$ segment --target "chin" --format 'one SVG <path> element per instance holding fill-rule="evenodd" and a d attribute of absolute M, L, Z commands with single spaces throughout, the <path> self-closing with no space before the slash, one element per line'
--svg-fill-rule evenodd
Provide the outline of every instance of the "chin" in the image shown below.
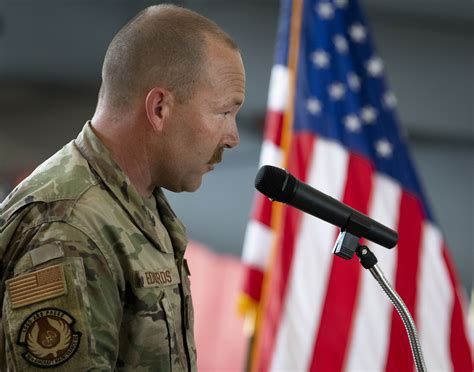
<path fill-rule="evenodd" d="M 197 178 L 199 179 L 194 180 L 191 182 L 189 182 L 182 186 L 180 191 L 190 192 L 194 192 L 198 190 L 200 187 L 202 183 L 202 177 Z"/>
<path fill-rule="evenodd" d="M 195 192 L 200 188 L 201 184 L 201 182 L 198 182 L 200 183 L 194 185 L 190 187 L 186 190 L 184 191 L 191 192 Z"/>

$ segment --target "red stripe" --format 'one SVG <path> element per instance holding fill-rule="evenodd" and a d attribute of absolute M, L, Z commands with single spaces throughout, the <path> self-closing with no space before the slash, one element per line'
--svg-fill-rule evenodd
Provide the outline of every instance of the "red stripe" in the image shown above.
<path fill-rule="evenodd" d="M 258 302 L 260 300 L 262 283 L 263 281 L 263 273 L 261 269 L 248 265 L 244 265 L 245 272 L 243 276 L 244 280 L 242 289 L 244 293 L 254 300 Z"/>
<path fill-rule="evenodd" d="M 276 111 L 268 110 L 266 114 L 265 125 L 264 138 L 274 143 L 275 145 L 280 146 L 281 144 L 282 135 L 283 121 L 284 113 L 280 111 Z"/>
<path fill-rule="evenodd" d="M 301 220 L 301 212 L 294 208 L 283 206 L 283 212 L 281 230 L 281 234 L 278 238 L 272 270 L 270 276 L 268 286 L 265 290 L 267 291 L 267 301 L 262 312 L 263 316 L 259 333 L 258 344 L 256 350 L 258 364 L 255 366 L 257 371 L 269 371 L 278 328 L 282 314 L 284 301 L 290 269 L 292 264 L 295 243 Z M 307 175 L 308 164 L 312 157 L 315 138 L 310 134 L 294 134 L 292 140 L 289 152 L 290 156 L 288 164 L 289 171 L 298 178 L 304 181 Z"/>
<path fill-rule="evenodd" d="M 450 348 L 452 364 L 454 372 L 469 371 L 474 370 L 474 367 L 469 344 L 466 332 L 465 321 L 466 318 L 464 314 L 461 302 L 462 296 L 460 295 L 461 291 L 455 272 L 454 266 L 449 255 L 447 247 L 443 244 L 443 257 L 446 263 L 454 296 L 453 311 L 451 321 Z"/>
<path fill-rule="evenodd" d="M 356 304 L 360 274 L 360 265 L 356 257 L 350 261 L 346 261 L 338 257 L 334 257 L 328 281 L 327 291 L 310 367 L 310 371 L 321 371 L 334 372 L 342 370 L 347 352 Z M 373 167 L 367 159 L 351 154 L 348 165 L 347 176 L 343 202 L 366 214 L 372 189 L 372 181 Z"/>
<path fill-rule="evenodd" d="M 424 218 L 422 206 L 419 200 L 414 196 L 404 191 L 401 196 L 400 211 L 398 226 L 399 240 L 397 248 L 397 262 L 395 282 L 395 289 L 402 298 L 415 321 L 415 311 L 417 284 L 417 276 L 418 272 L 421 248 L 421 238 Z M 395 309 L 393 309 L 392 314 L 391 328 L 386 366 L 386 372 L 414 371 L 414 364 L 407 334 L 403 323 Z"/>
<path fill-rule="evenodd" d="M 260 193 L 256 193 L 254 199 L 254 207 L 252 213 L 252 219 L 256 220 L 269 227 L 271 226 L 272 202 L 266 197 Z"/>

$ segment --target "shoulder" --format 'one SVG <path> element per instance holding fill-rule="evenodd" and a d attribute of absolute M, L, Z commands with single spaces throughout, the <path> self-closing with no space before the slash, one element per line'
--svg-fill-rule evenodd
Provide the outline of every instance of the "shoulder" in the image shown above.
<path fill-rule="evenodd" d="M 98 180 L 93 174 L 87 162 L 76 148 L 72 141 L 39 166 L 22 182 L 12 191 L 0 205 L 0 229 L 20 211 L 26 208 L 31 210 L 29 214 L 31 219 L 41 219 L 44 221 L 65 219 L 70 210 L 80 197 L 90 188 L 98 184 Z"/>

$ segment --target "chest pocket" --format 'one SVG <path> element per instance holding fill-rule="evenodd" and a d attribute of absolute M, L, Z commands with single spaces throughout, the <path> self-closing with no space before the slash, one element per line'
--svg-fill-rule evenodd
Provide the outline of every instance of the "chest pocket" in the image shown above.
<path fill-rule="evenodd" d="M 129 368 L 134 368 L 143 365 L 152 365 L 161 371 L 179 371 L 184 370 L 181 328 L 181 302 L 180 287 L 181 281 L 176 266 L 157 270 L 139 270 L 133 272 L 134 279 L 127 290 L 125 302 L 120 342 L 119 365 Z"/>

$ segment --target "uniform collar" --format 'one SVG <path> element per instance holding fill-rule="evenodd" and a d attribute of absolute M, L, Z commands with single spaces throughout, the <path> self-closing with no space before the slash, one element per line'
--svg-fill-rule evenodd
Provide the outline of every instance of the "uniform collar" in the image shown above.
<path fill-rule="evenodd" d="M 157 201 L 157 211 L 150 210 L 146 201 L 138 192 L 127 176 L 113 159 L 110 152 L 99 139 L 93 131 L 90 121 L 88 121 L 81 132 L 75 140 L 75 144 L 81 153 L 106 186 L 113 194 L 123 208 L 128 214 L 138 228 L 152 241 L 162 250 L 170 253 L 164 242 L 163 234 L 157 226 L 160 222 L 156 216 L 156 212 L 160 213 L 163 223 L 167 230 L 176 251 L 184 252 L 187 243 L 185 229 L 183 225 L 176 216 L 169 205 L 164 194 L 160 188 L 155 188 L 153 194 Z"/>

